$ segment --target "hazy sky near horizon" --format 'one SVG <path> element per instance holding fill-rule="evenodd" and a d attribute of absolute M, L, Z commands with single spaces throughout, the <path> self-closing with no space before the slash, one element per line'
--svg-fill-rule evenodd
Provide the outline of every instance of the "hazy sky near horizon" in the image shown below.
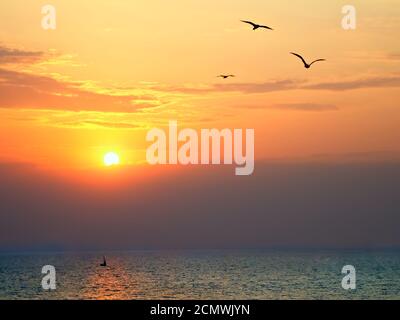
<path fill-rule="evenodd" d="M 135 0 L 53 0 L 48 2 L 57 9 L 57 29 L 44 31 L 41 27 L 43 1 L 2 0 L 0 4 L 0 187 L 0 246 L 59 243 L 92 245 L 102 232 L 110 232 L 111 246 L 136 245 L 140 247 L 161 245 L 167 237 L 169 247 L 187 242 L 193 246 L 259 246 L 321 243 L 328 245 L 400 245 L 398 234 L 399 221 L 394 213 L 400 206 L 396 198 L 400 139 L 400 8 L 397 0 L 356 0 L 351 3 L 357 9 L 357 29 L 348 31 L 341 27 L 343 1 L 291 0 L 201 0 Z M 256 135 L 256 162 L 254 176 L 235 180 L 231 168 L 150 168 L 145 165 L 146 133 L 152 127 L 166 127 L 169 120 L 177 120 L 180 128 L 254 128 Z M 112 150 L 121 156 L 121 166 L 116 170 L 106 170 L 103 165 L 103 154 Z M 301 53 L 310 61 L 319 58 L 328 59 L 306 70 L 290 51 Z M 275 30 L 253 30 L 239 20 L 250 20 L 271 26 Z M 341 224 L 348 216 L 352 222 L 365 221 L 361 229 Z M 168 198 L 170 187 L 184 193 L 181 198 Z M 228 183 L 216 185 L 210 171 L 223 181 L 226 173 Z M 271 181 L 268 166 L 272 162 L 278 170 Z M 236 78 L 218 79 L 218 74 L 235 74 Z M 219 231 L 229 221 L 230 231 Z M 247 218 L 248 230 L 239 230 Z M 165 182 L 165 169 L 173 183 Z M 189 233 L 198 225 L 199 233 Z"/>
<path fill-rule="evenodd" d="M 273 248 L 291 247 L 302 248 L 368 248 L 399 247 L 400 205 L 399 189 L 400 185 L 400 168 L 398 164 L 304 164 L 261 162 L 257 169 L 257 174 L 247 177 L 235 177 L 230 167 L 188 167 L 177 172 L 171 167 L 165 168 L 155 176 L 149 168 L 124 168 L 111 178 L 97 177 L 83 183 L 69 180 L 31 166 L 23 165 L 0 165 L 1 182 L 0 187 L 0 250 L 70 250 L 93 249 L 99 250 L 114 249 L 208 249 Z"/>

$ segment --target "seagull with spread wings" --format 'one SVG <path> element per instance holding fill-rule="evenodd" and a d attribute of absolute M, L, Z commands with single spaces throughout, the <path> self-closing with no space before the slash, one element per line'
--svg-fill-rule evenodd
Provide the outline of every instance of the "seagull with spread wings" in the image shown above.
<path fill-rule="evenodd" d="M 305 68 L 308 69 L 313 65 L 311 64 L 313 64 L 320 61 L 327 61 L 324 59 L 318 59 L 314 61 L 309 64 L 308 64 L 302 56 L 296 53 L 291 52 L 289 53 L 297 57 L 302 60 L 303 63 Z"/>
<path fill-rule="evenodd" d="M 226 75 L 220 74 L 222 75 L 216 76 L 224 79 L 226 79 L 231 77 L 235 77 L 235 75 L 229 74 L 231 75 Z"/>
<path fill-rule="evenodd" d="M 252 21 L 241 20 L 241 22 L 248 24 L 250 24 L 253 28 L 253 30 L 256 30 L 260 28 L 264 28 L 266 29 L 273 30 L 273 29 L 265 25 L 261 25 L 251 22 Z"/>

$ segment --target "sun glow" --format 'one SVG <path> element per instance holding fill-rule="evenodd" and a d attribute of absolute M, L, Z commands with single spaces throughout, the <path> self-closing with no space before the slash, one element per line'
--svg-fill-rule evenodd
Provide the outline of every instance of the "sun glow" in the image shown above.
<path fill-rule="evenodd" d="M 109 153 L 105 154 L 103 161 L 104 161 L 104 165 L 109 167 L 110 166 L 119 165 L 120 163 L 120 159 L 118 155 L 114 152 L 107 152 Z"/>

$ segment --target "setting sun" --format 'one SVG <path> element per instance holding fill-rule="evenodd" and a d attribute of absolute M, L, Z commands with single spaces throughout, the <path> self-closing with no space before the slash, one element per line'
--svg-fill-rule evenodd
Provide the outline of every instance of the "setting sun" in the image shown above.
<path fill-rule="evenodd" d="M 104 165 L 107 166 L 111 166 L 120 164 L 120 159 L 118 155 L 114 152 L 108 152 L 104 157 Z"/>

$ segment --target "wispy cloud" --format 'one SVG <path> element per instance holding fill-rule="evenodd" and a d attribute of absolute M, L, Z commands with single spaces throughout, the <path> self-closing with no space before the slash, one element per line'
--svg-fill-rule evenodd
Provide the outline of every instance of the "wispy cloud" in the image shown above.
<path fill-rule="evenodd" d="M 49 109 L 59 109 L 79 111 L 90 110 L 109 112 L 131 112 L 148 107 L 152 107 L 160 102 L 155 96 L 153 100 L 147 99 L 145 103 L 142 96 L 109 94 L 85 90 L 80 83 L 68 82 L 57 80 L 50 77 L 15 71 L 0 68 L 0 107 L 7 108 L 26 108 Z"/>
<path fill-rule="evenodd" d="M 87 120 L 89 121 L 85 121 L 70 123 L 65 123 L 65 125 L 70 126 L 82 126 L 86 127 L 89 126 L 106 128 L 113 129 L 138 129 L 143 128 L 137 124 L 124 122 L 107 122 L 103 121 Z"/>
<path fill-rule="evenodd" d="M 238 108 L 251 109 L 274 109 L 283 110 L 304 111 L 310 111 L 310 112 L 314 111 L 318 112 L 327 111 L 336 111 L 340 109 L 335 105 L 331 104 L 308 103 L 283 103 L 281 104 L 275 104 L 271 105 L 267 104 L 249 105 L 243 105 L 237 106 Z"/>
<path fill-rule="evenodd" d="M 73 59 L 73 55 L 58 55 L 52 51 L 46 53 L 38 51 L 29 51 L 18 49 L 13 49 L 0 45 L 0 108 L 26 108 L 83 111 L 122 112 L 130 113 L 142 109 L 158 107 L 164 103 L 153 94 L 146 94 L 144 95 L 142 91 L 137 95 L 131 92 L 113 90 L 97 87 L 88 81 L 75 82 L 66 80 L 61 77 L 56 75 L 40 74 L 36 72 L 28 71 L 30 66 L 34 64 L 46 65 L 63 64 Z M 24 66 L 23 71 L 20 71 L 20 66 Z"/>
<path fill-rule="evenodd" d="M 244 93 L 262 93 L 278 91 L 297 89 L 303 81 L 293 80 L 271 80 L 273 81 L 268 81 L 261 83 L 255 83 L 219 84 L 214 85 L 215 91 L 236 91 Z"/>
<path fill-rule="evenodd" d="M 293 80 L 273 80 L 267 81 L 260 83 L 236 83 L 216 84 L 208 85 L 204 84 L 198 85 L 169 86 L 158 85 L 150 87 L 154 90 L 168 92 L 180 93 L 187 94 L 202 94 L 207 93 L 230 92 L 253 93 L 261 93 L 279 91 L 297 89 L 303 81 Z"/>
<path fill-rule="evenodd" d="M 388 58 L 386 59 L 400 61 L 400 52 L 394 52 L 390 53 L 386 56 Z"/>
<path fill-rule="evenodd" d="M 348 53 L 348 58 L 353 60 L 370 61 L 376 61 L 380 63 L 388 62 L 389 63 L 398 62 L 400 59 L 400 52 L 394 51 L 390 52 L 382 51 L 377 51 L 373 52 L 369 51 L 352 51 Z"/>
<path fill-rule="evenodd" d="M 340 91 L 360 89 L 373 88 L 381 88 L 396 87 L 400 87 L 400 76 L 389 76 L 385 77 L 376 77 L 362 78 L 353 80 L 333 82 L 324 82 L 313 84 L 309 84 L 302 87 L 303 89 L 322 90 Z"/>
<path fill-rule="evenodd" d="M 270 108 L 280 109 L 287 110 L 309 111 L 335 111 L 340 109 L 337 106 L 330 104 L 305 103 L 289 103 L 285 104 L 276 104 L 271 106 Z"/>
<path fill-rule="evenodd" d="M 17 49 L 13 49 L 3 46 L 0 45 L 0 64 L 4 64 L 27 63 L 33 63 L 41 60 L 44 59 L 45 55 L 43 52 L 37 51 L 28 51 Z"/>
<path fill-rule="evenodd" d="M 234 92 L 246 94 L 268 93 L 273 92 L 295 90 L 316 90 L 339 91 L 374 88 L 385 88 L 400 87 L 400 75 L 387 75 L 389 76 L 373 77 L 367 77 L 337 81 L 317 82 L 309 82 L 305 80 L 288 79 L 284 80 L 273 80 L 257 83 L 234 83 L 220 84 L 189 86 L 152 86 L 153 91 L 154 90 L 165 92 L 171 92 L 185 94 L 198 94 L 215 93 Z"/>
<path fill-rule="evenodd" d="M 18 65 L 35 64 L 58 64 L 54 52 L 49 54 L 37 51 L 26 51 L 19 49 L 11 49 L 0 45 L 0 88 L 0 108 L 26 108 L 61 110 L 84 111 L 119 112 L 129 113 L 162 107 L 168 103 L 168 97 L 176 97 L 180 95 L 186 95 L 203 96 L 208 94 L 229 93 L 258 94 L 283 91 L 298 90 L 316 90 L 339 91 L 373 88 L 387 88 L 400 87 L 400 75 L 394 74 L 385 76 L 365 77 L 335 81 L 312 82 L 304 79 L 275 79 L 262 82 L 229 82 L 206 84 L 173 86 L 153 83 L 140 85 L 136 88 L 103 88 L 89 81 L 74 82 L 52 75 L 34 73 L 6 67 L 10 64 Z M 291 103 L 266 106 L 270 108 L 293 110 L 316 111 L 338 110 L 336 106 L 328 104 L 302 103 Z M 61 63 L 71 60 L 73 56 L 69 55 L 61 56 Z"/>

